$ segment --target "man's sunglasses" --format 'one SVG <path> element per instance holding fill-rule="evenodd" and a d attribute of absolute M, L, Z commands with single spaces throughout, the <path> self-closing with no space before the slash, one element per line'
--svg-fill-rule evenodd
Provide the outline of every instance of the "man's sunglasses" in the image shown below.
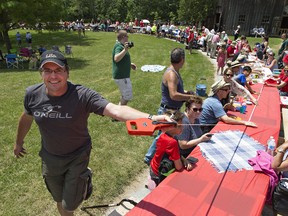
<path fill-rule="evenodd" d="M 233 77 L 233 74 L 226 74 L 225 76 L 229 77 Z"/>

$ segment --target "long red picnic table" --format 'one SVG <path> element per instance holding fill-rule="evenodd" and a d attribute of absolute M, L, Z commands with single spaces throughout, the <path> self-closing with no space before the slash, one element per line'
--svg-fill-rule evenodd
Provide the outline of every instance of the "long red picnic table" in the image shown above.
<path fill-rule="evenodd" d="M 192 151 L 191 156 L 198 158 L 199 160 L 195 168 L 191 171 L 176 172 L 167 177 L 163 182 L 149 194 L 130 211 L 126 215 L 130 216 L 133 215 L 141 216 L 156 215 L 170 216 L 175 215 L 195 215 L 199 216 L 204 215 L 237 215 L 241 216 L 245 215 L 261 215 L 265 200 L 269 184 L 269 177 L 261 173 L 256 173 L 252 170 L 228 171 L 219 174 L 216 169 L 203 157 L 199 147 L 197 147 Z M 247 112 L 244 114 L 237 112 L 232 113 L 244 120 L 249 120 L 255 122 L 259 127 L 254 128 L 238 125 L 228 125 L 221 122 L 214 127 L 212 132 L 235 130 L 242 131 L 265 146 L 268 139 L 272 134 L 277 142 L 280 128 L 281 115 L 280 117 L 280 98 L 276 88 L 263 86 L 263 84 L 255 84 L 252 88 L 261 94 L 258 97 L 259 106 L 247 105 Z"/>

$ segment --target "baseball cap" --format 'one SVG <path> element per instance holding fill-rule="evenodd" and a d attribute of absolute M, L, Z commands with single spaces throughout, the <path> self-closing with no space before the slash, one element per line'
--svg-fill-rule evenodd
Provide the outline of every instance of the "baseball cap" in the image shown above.
<path fill-rule="evenodd" d="M 44 65 L 45 64 L 49 62 L 54 63 L 61 67 L 65 67 L 63 66 L 67 65 L 67 61 L 63 54 L 57 51 L 51 50 L 47 50 L 41 55 L 40 62 L 40 67 L 41 69 Z"/>

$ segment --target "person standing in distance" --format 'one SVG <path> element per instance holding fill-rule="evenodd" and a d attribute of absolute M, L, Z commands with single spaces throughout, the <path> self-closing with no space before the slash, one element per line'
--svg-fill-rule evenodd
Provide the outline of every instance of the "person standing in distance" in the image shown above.
<path fill-rule="evenodd" d="M 14 155 L 18 158 L 23 157 L 26 153 L 24 146 L 24 140 L 29 131 L 34 120 L 37 124 L 41 135 L 41 149 L 39 153 L 42 160 L 42 174 L 48 189 L 57 205 L 57 208 L 61 216 L 72 216 L 75 211 L 84 199 L 88 199 L 92 192 L 92 174 L 88 166 L 92 144 L 88 129 L 88 120 L 90 113 L 94 113 L 98 115 L 111 117 L 121 121 L 142 118 L 148 118 L 154 121 L 158 121 L 162 120 L 171 121 L 169 117 L 164 115 L 160 116 L 155 116 L 144 113 L 127 106 L 120 106 L 109 102 L 98 93 L 81 85 L 77 85 L 68 81 L 69 75 L 69 68 L 66 59 L 59 51 L 49 50 L 41 54 L 40 73 L 43 82 L 27 88 L 24 101 L 24 111 L 20 118 L 14 146 Z"/>
<path fill-rule="evenodd" d="M 16 34 L 16 40 L 19 48 L 20 47 L 21 47 L 22 42 L 21 37 L 21 35 L 18 30 Z"/>
<path fill-rule="evenodd" d="M 180 70 L 183 66 L 185 62 L 185 51 L 181 48 L 174 48 L 171 52 L 170 56 L 170 60 L 171 64 L 164 73 L 162 79 L 161 88 L 162 96 L 160 106 L 158 110 L 158 115 L 165 113 L 167 109 L 176 111 L 180 109 L 184 102 L 188 101 L 193 98 L 193 95 L 188 92 L 184 91 L 184 84 L 182 78 L 180 74 Z M 147 152 L 144 158 L 144 162 L 149 166 L 151 161 L 156 151 L 156 144 L 159 137 L 161 133 L 159 130 L 158 136 L 154 139 Z"/>
<path fill-rule="evenodd" d="M 119 104 L 120 105 L 127 105 L 129 101 L 133 99 L 132 86 L 130 76 L 131 69 L 136 70 L 137 68 L 135 64 L 130 62 L 132 61 L 131 60 L 130 55 L 128 50 L 129 48 L 128 35 L 126 31 L 124 30 L 119 30 L 117 34 L 117 40 L 114 46 L 112 53 L 112 72 L 113 78 L 119 89 L 121 94 L 121 98 Z"/>

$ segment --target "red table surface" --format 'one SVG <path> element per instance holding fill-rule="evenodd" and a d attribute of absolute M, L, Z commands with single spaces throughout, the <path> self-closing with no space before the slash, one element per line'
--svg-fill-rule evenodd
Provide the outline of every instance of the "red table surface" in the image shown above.
<path fill-rule="evenodd" d="M 127 214 L 140 216 L 145 215 L 163 215 L 168 216 L 177 215 L 212 215 L 237 215 L 241 216 L 245 215 L 261 215 L 262 209 L 264 205 L 269 183 L 269 177 L 261 173 L 256 173 L 252 170 L 245 170 L 233 172 L 218 173 L 202 155 L 199 147 L 196 147 L 190 155 L 199 159 L 199 161 L 194 169 L 189 172 L 185 170 L 181 172 L 175 172 L 168 177 L 156 188 L 149 194 Z M 212 132 L 231 130 L 238 130 L 242 131 L 264 145 L 266 145 L 267 140 L 272 134 L 277 142 L 280 128 L 280 100 L 278 92 L 276 88 L 266 87 L 261 84 L 253 85 L 253 89 L 261 93 L 258 106 L 248 105 L 246 113 L 233 112 L 233 114 L 242 118 L 242 120 L 250 120 L 258 124 L 257 128 L 246 127 L 241 125 L 228 125 L 221 122 L 215 126 Z"/>

